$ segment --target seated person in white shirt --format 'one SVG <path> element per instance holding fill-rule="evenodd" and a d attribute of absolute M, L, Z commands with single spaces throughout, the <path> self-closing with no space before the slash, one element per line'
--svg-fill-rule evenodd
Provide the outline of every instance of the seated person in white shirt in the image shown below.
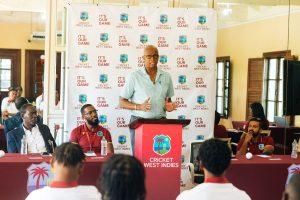
<path fill-rule="evenodd" d="M 45 152 L 52 153 L 56 145 L 55 141 L 51 134 L 49 129 L 47 125 L 41 124 L 37 124 L 37 114 L 36 107 L 30 104 L 26 104 L 21 107 L 20 112 L 23 122 L 19 127 L 12 130 L 7 133 L 7 149 L 9 153 L 20 153 L 21 149 L 21 141 L 24 136 L 28 146 L 27 153 L 41 153 Z"/>
<path fill-rule="evenodd" d="M 54 174 L 54 177 L 50 185 L 45 187 L 41 189 L 38 189 L 30 193 L 26 200 L 101 200 L 101 195 L 95 186 L 79 186 L 77 182 L 79 178 L 83 171 L 83 168 L 85 156 L 83 151 L 81 147 L 77 144 L 68 142 L 63 144 L 56 148 L 51 161 L 51 167 Z"/>
<path fill-rule="evenodd" d="M 227 145 L 227 143 L 222 141 L 218 139 L 208 139 L 200 146 L 198 154 L 198 158 L 200 162 L 200 167 L 204 172 L 205 179 L 204 183 L 200 184 L 192 189 L 183 192 L 178 196 L 176 200 L 199 200 L 197 199 L 206 200 L 251 200 L 247 193 L 237 188 L 230 183 L 228 181 L 225 176 L 225 170 L 229 167 L 231 160 L 231 151 Z"/>
<path fill-rule="evenodd" d="M 141 162 L 134 157 L 129 155 L 118 154 L 114 154 L 105 162 L 102 168 L 102 171 L 98 179 L 97 183 L 97 187 L 100 192 L 104 198 L 102 199 L 109 200 L 145 200 L 146 198 L 145 175 L 145 171 L 143 166 Z"/>
<path fill-rule="evenodd" d="M 3 98 L 1 105 L 2 119 L 5 120 L 12 116 L 14 116 L 18 111 L 15 105 L 15 101 L 17 97 L 17 92 L 15 88 L 11 87 L 9 87 L 8 90 L 8 97 Z"/>

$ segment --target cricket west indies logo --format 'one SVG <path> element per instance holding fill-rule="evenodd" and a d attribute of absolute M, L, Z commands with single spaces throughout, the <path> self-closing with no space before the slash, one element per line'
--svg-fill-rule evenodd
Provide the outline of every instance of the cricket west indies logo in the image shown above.
<path fill-rule="evenodd" d="M 184 115 L 179 115 L 178 118 L 180 120 L 185 120 L 186 118 L 186 116 Z"/>
<path fill-rule="evenodd" d="M 127 63 L 128 61 L 128 55 L 126 54 L 121 54 L 119 60 L 121 63 Z"/>
<path fill-rule="evenodd" d="M 87 21 L 89 17 L 89 13 L 86 11 L 84 11 L 80 13 L 80 19 L 83 21 Z"/>
<path fill-rule="evenodd" d="M 75 68 L 90 68 L 92 67 L 88 61 L 89 61 L 89 57 L 87 53 L 83 52 L 85 53 L 80 53 L 78 57 L 79 62 L 75 65 Z"/>
<path fill-rule="evenodd" d="M 197 98 L 197 103 L 193 109 L 194 110 L 208 110 L 208 106 L 206 104 L 206 97 L 203 95 L 198 95 Z"/>
<path fill-rule="evenodd" d="M 153 151 L 157 154 L 161 156 L 165 155 L 170 152 L 171 148 L 171 138 L 167 135 L 159 134 L 161 135 L 156 135 L 153 139 Z"/>
<path fill-rule="evenodd" d="M 161 14 L 159 18 L 160 24 L 155 28 L 158 29 L 171 29 L 171 27 L 168 23 L 168 15 L 164 14 L 162 14 L 162 16 Z"/>
<path fill-rule="evenodd" d="M 100 115 L 99 118 L 99 122 L 101 125 L 105 125 L 107 122 L 107 116 L 105 115 Z"/>
<path fill-rule="evenodd" d="M 78 101 L 82 104 L 85 104 L 87 102 L 87 98 L 88 99 L 86 94 L 80 94 L 79 97 Z"/>
<path fill-rule="evenodd" d="M 128 62 L 129 60 L 128 54 L 120 54 L 119 59 L 120 62 L 116 65 L 116 69 L 121 69 L 125 70 L 132 69 L 132 68 L 129 64 Z"/>
<path fill-rule="evenodd" d="M 89 13 L 87 11 L 84 11 L 80 12 L 80 17 L 79 15 L 80 21 L 75 25 L 78 26 L 90 27 L 92 26 L 89 22 Z"/>
<path fill-rule="evenodd" d="M 187 80 L 187 79 L 186 75 L 179 75 L 178 78 L 178 83 L 175 87 L 175 90 L 190 90 L 190 87 L 186 84 Z"/>
<path fill-rule="evenodd" d="M 175 46 L 175 50 L 189 50 L 191 49 L 189 45 L 188 44 L 188 39 L 186 35 L 179 35 L 178 40 L 178 42 L 179 44 Z"/>
<path fill-rule="evenodd" d="M 99 81 L 102 83 L 106 83 L 108 80 L 108 75 L 106 74 L 100 74 L 99 77 Z"/>
<path fill-rule="evenodd" d="M 109 34 L 107 33 L 100 33 L 99 38 L 99 43 L 95 46 L 98 48 L 112 48 L 112 47 L 109 42 Z"/>
<path fill-rule="evenodd" d="M 179 42 L 180 44 L 184 44 L 187 43 L 187 36 L 185 35 L 180 35 L 179 38 Z"/>
<path fill-rule="evenodd" d="M 205 65 L 206 61 L 206 57 L 203 55 L 199 55 L 197 58 L 197 63 L 198 63 L 194 68 L 194 70 L 197 70 L 206 71 L 210 69 Z"/>
<path fill-rule="evenodd" d="M 45 186 L 49 185 L 51 179 L 53 179 L 53 173 L 52 175 L 50 168 L 51 170 L 50 164 L 43 162 L 44 163 L 36 164 L 31 164 L 27 169 L 28 174 L 27 187 L 27 192 L 29 193 L 37 189 L 42 188 Z"/>
<path fill-rule="evenodd" d="M 148 35 L 146 34 L 141 34 L 140 37 L 140 41 L 143 45 L 144 44 L 148 42 Z"/>
<path fill-rule="evenodd" d="M 209 27 L 205 24 L 207 24 L 207 17 L 203 15 L 202 16 L 198 16 L 198 22 L 196 26 L 195 30 L 200 30 L 205 31 L 209 30 Z"/>
<path fill-rule="evenodd" d="M 81 53 L 79 56 L 79 60 L 83 63 L 87 62 L 88 60 L 88 54 L 86 53 Z"/>
<path fill-rule="evenodd" d="M 206 23 L 207 19 L 206 20 L 206 16 L 199 16 L 198 19 L 198 23 L 202 25 Z"/>
<path fill-rule="evenodd" d="M 124 23 L 128 22 L 128 14 L 126 13 L 121 13 L 120 16 L 120 20 L 123 24 Z"/>
<path fill-rule="evenodd" d="M 163 14 L 161 15 L 160 16 L 160 21 L 163 25 L 164 24 L 168 22 L 168 16 Z"/>
<path fill-rule="evenodd" d="M 119 135 L 118 138 L 118 143 L 122 145 L 126 143 L 127 139 L 126 135 Z"/>
<path fill-rule="evenodd" d="M 109 40 L 109 36 L 108 33 L 100 33 L 100 41 L 105 42 L 107 42 Z"/>
<path fill-rule="evenodd" d="M 110 83 L 109 85 L 108 83 L 109 79 L 107 74 L 100 74 L 99 77 L 99 81 L 96 85 L 96 89 L 111 89 Z"/>
<path fill-rule="evenodd" d="M 121 13 L 120 16 L 120 22 L 117 26 L 117 28 L 132 28 L 128 23 L 129 19 L 129 15 L 126 13 Z"/>
<path fill-rule="evenodd" d="M 168 61 L 168 57 L 165 55 L 160 55 L 159 60 L 160 63 L 162 64 L 166 64 Z"/>

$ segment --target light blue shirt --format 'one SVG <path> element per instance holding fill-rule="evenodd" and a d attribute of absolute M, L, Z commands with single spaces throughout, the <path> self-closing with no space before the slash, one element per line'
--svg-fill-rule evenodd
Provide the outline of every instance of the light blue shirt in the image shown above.
<path fill-rule="evenodd" d="M 120 96 L 123 98 L 127 99 L 134 103 L 139 104 L 143 104 L 150 96 L 151 110 L 147 112 L 141 111 L 132 110 L 131 114 L 138 117 L 147 118 L 160 119 L 158 118 L 166 117 L 165 104 L 165 100 L 167 96 L 171 98 L 174 94 L 173 83 L 170 74 L 159 69 L 157 71 L 156 79 L 154 85 L 145 69 L 145 68 L 136 71 L 129 75 Z"/>

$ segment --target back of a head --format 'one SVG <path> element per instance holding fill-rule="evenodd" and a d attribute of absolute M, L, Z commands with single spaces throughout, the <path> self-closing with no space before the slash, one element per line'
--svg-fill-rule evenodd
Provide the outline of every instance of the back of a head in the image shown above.
<path fill-rule="evenodd" d="M 231 151 L 228 146 L 226 142 L 216 139 L 211 139 L 207 140 L 199 147 L 198 157 L 205 169 L 209 171 L 211 173 L 216 176 L 218 176 L 222 175 L 225 170 L 229 167 L 231 159 Z"/>
<path fill-rule="evenodd" d="M 15 100 L 15 104 L 16 108 L 20 111 L 21 107 L 24 105 L 29 103 L 27 99 L 23 97 L 20 97 Z"/>
<path fill-rule="evenodd" d="M 250 107 L 252 111 L 252 117 L 260 118 L 260 119 L 264 120 L 266 118 L 264 112 L 264 110 L 262 104 L 258 102 L 255 102 L 251 104 Z"/>
<path fill-rule="evenodd" d="M 218 125 L 220 121 L 221 117 L 220 112 L 219 114 L 216 110 L 215 112 L 215 125 Z"/>
<path fill-rule="evenodd" d="M 85 158 L 85 155 L 80 145 L 74 143 L 68 142 L 62 144 L 56 148 L 53 154 L 53 160 L 60 164 L 62 164 L 66 167 L 74 167 L 83 162 Z"/>
<path fill-rule="evenodd" d="M 300 198 L 300 174 L 294 174 L 290 179 L 287 186 L 285 191 L 286 197 L 286 199 L 291 200 L 299 200 Z"/>
<path fill-rule="evenodd" d="M 145 173 L 143 165 L 137 159 L 132 156 L 119 154 L 115 154 L 108 159 L 103 166 L 101 174 L 99 177 L 97 185 L 98 188 L 103 197 L 103 200 L 144 200 L 146 195 L 145 180 Z"/>
<path fill-rule="evenodd" d="M 23 104 L 19 110 L 19 111 L 21 114 L 22 117 L 26 112 L 29 107 L 33 107 L 33 105 L 29 103 L 25 103 L 27 104 Z"/>

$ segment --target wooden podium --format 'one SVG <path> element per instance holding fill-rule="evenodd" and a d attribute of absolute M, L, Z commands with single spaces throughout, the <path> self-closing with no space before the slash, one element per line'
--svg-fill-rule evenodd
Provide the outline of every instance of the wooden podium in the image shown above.
<path fill-rule="evenodd" d="M 159 199 L 168 200 L 174 200 L 179 195 L 180 191 L 181 156 L 182 148 L 182 128 L 190 123 L 190 120 L 164 119 L 157 120 L 149 119 L 138 119 L 129 124 L 130 128 L 135 129 L 135 149 L 134 156 L 142 162 L 145 168 L 146 174 L 146 178 L 147 200 L 155 200 Z"/>

